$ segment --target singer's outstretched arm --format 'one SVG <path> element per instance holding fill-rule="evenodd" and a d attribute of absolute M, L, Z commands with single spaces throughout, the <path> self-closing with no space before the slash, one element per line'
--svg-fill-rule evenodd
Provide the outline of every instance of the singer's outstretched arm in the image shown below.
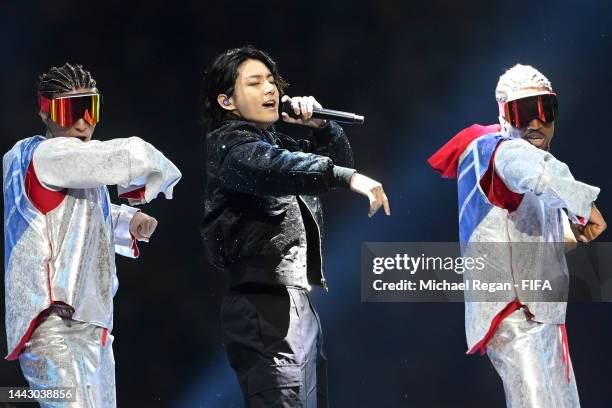
<path fill-rule="evenodd" d="M 297 151 L 291 151 L 263 140 L 256 132 L 248 131 L 248 127 L 223 134 L 215 143 L 209 144 L 209 152 L 211 159 L 219 162 L 213 167 L 218 169 L 217 177 L 224 187 L 231 190 L 254 194 L 267 195 L 305 194 L 314 195 L 327 192 L 335 187 L 350 187 L 351 178 L 355 170 L 341 166 L 335 165 L 332 159 L 325 156 Z"/>

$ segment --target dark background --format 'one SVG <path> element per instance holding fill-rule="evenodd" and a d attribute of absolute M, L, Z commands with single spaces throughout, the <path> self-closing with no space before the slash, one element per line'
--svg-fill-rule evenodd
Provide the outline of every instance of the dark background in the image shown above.
<path fill-rule="evenodd" d="M 406 2 L 397 0 L 367 1 L 206 2 L 202 1 L 93 2 L 56 0 L 40 2 L 3 2 L 0 6 L 0 117 L 1 151 L 7 151 L 18 140 L 45 131 L 36 115 L 36 81 L 39 74 L 67 61 L 84 64 L 93 74 L 104 97 L 104 116 L 93 137 L 103 140 L 138 135 L 161 149 L 184 172 L 173 201 L 157 200 L 143 209 L 160 220 L 159 228 L 150 244 L 142 244 L 140 260 L 117 259 L 120 288 L 115 298 L 115 349 L 118 402 L 121 407 L 241 407 L 238 385 L 223 352 L 218 314 L 225 287 L 224 274 L 207 267 L 197 229 L 203 211 L 202 189 L 204 166 L 203 131 L 198 122 L 202 70 L 219 51 L 249 43 L 269 51 L 290 83 L 289 95 L 315 95 L 324 106 L 365 114 L 365 126 L 345 127 L 352 143 L 358 170 L 382 182 L 391 204 L 392 216 L 367 218 L 367 199 L 345 190 L 326 194 L 325 268 L 331 291 L 312 293 L 323 321 L 329 366 L 331 404 L 338 407 L 487 407 L 504 405 L 503 385 L 486 357 L 466 356 L 462 304 L 364 303 L 360 301 L 359 255 L 362 241 L 457 241 L 456 185 L 441 179 L 426 165 L 426 158 L 458 131 L 471 123 L 491 124 L 498 120 L 493 92 L 500 73 L 516 63 L 532 64 L 546 74 L 559 96 L 560 110 L 552 152 L 570 166 L 575 177 L 603 188 L 597 206 L 610 219 L 610 150 L 611 8 L 607 1 L 471 2 L 448 1 Z M 568 305 L 568 335 L 583 407 L 612 406 L 609 384 L 612 361 L 611 305 L 602 303 Z M 17 362 L 0 362 L 0 386 L 25 386 Z M 289 134 L 300 130 L 283 127 Z"/>

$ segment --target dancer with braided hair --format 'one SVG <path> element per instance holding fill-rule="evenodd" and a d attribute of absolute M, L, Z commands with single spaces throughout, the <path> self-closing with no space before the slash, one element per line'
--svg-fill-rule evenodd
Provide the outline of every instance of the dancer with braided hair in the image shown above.
<path fill-rule="evenodd" d="M 67 63 L 42 75 L 38 84 L 39 114 L 46 126 L 46 136 L 38 135 L 18 141 L 3 159 L 4 200 L 6 329 L 8 345 L 8 360 L 19 359 L 22 371 L 32 390 L 45 390 L 56 387 L 70 387 L 73 401 L 39 398 L 40 406 L 83 407 L 114 407 L 116 403 L 112 345 L 113 299 L 117 286 L 114 253 L 134 258 L 139 254 L 136 240 L 148 242 L 158 223 L 155 219 L 130 206 L 111 204 L 106 185 L 116 185 L 120 196 L 133 204 L 151 202 L 161 191 L 169 200 L 181 174 L 174 164 L 150 144 L 137 137 L 99 141 L 91 140 L 96 124 L 100 121 L 101 96 L 90 73 L 81 66 Z"/>

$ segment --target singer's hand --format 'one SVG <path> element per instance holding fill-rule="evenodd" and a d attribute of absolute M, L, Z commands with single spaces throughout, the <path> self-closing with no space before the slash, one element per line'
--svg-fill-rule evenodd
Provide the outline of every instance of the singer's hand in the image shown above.
<path fill-rule="evenodd" d="M 314 108 L 322 109 L 322 107 L 313 96 L 303 97 L 295 97 L 291 98 L 285 94 L 281 99 L 281 103 L 291 99 L 291 105 L 294 112 L 300 118 L 293 118 L 283 111 L 282 118 L 284 122 L 319 128 L 326 124 L 326 120 L 312 118 Z"/>
<path fill-rule="evenodd" d="M 368 197 L 370 202 L 370 209 L 368 215 L 371 218 L 383 205 L 386 215 L 390 216 L 390 210 L 388 200 L 381 184 L 378 182 L 368 177 L 356 172 L 353 175 L 351 179 L 350 186 L 351 190 L 352 190 Z"/>

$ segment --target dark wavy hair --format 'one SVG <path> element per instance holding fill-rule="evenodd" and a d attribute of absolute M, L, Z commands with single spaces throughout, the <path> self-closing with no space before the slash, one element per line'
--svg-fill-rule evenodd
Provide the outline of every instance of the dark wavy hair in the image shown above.
<path fill-rule="evenodd" d="M 204 82 L 202 100 L 202 114 L 203 122 L 207 130 L 215 129 L 224 119 L 230 117 L 231 113 L 219 106 L 217 99 L 219 94 L 225 94 L 231 96 L 235 90 L 235 86 L 238 75 L 238 69 L 243 62 L 249 59 L 260 60 L 272 73 L 281 97 L 285 88 L 289 85 L 282 77 L 279 72 L 275 62 L 267 53 L 250 45 L 242 47 L 231 49 L 224 52 L 216 57 L 208 68 L 204 71 Z"/>

